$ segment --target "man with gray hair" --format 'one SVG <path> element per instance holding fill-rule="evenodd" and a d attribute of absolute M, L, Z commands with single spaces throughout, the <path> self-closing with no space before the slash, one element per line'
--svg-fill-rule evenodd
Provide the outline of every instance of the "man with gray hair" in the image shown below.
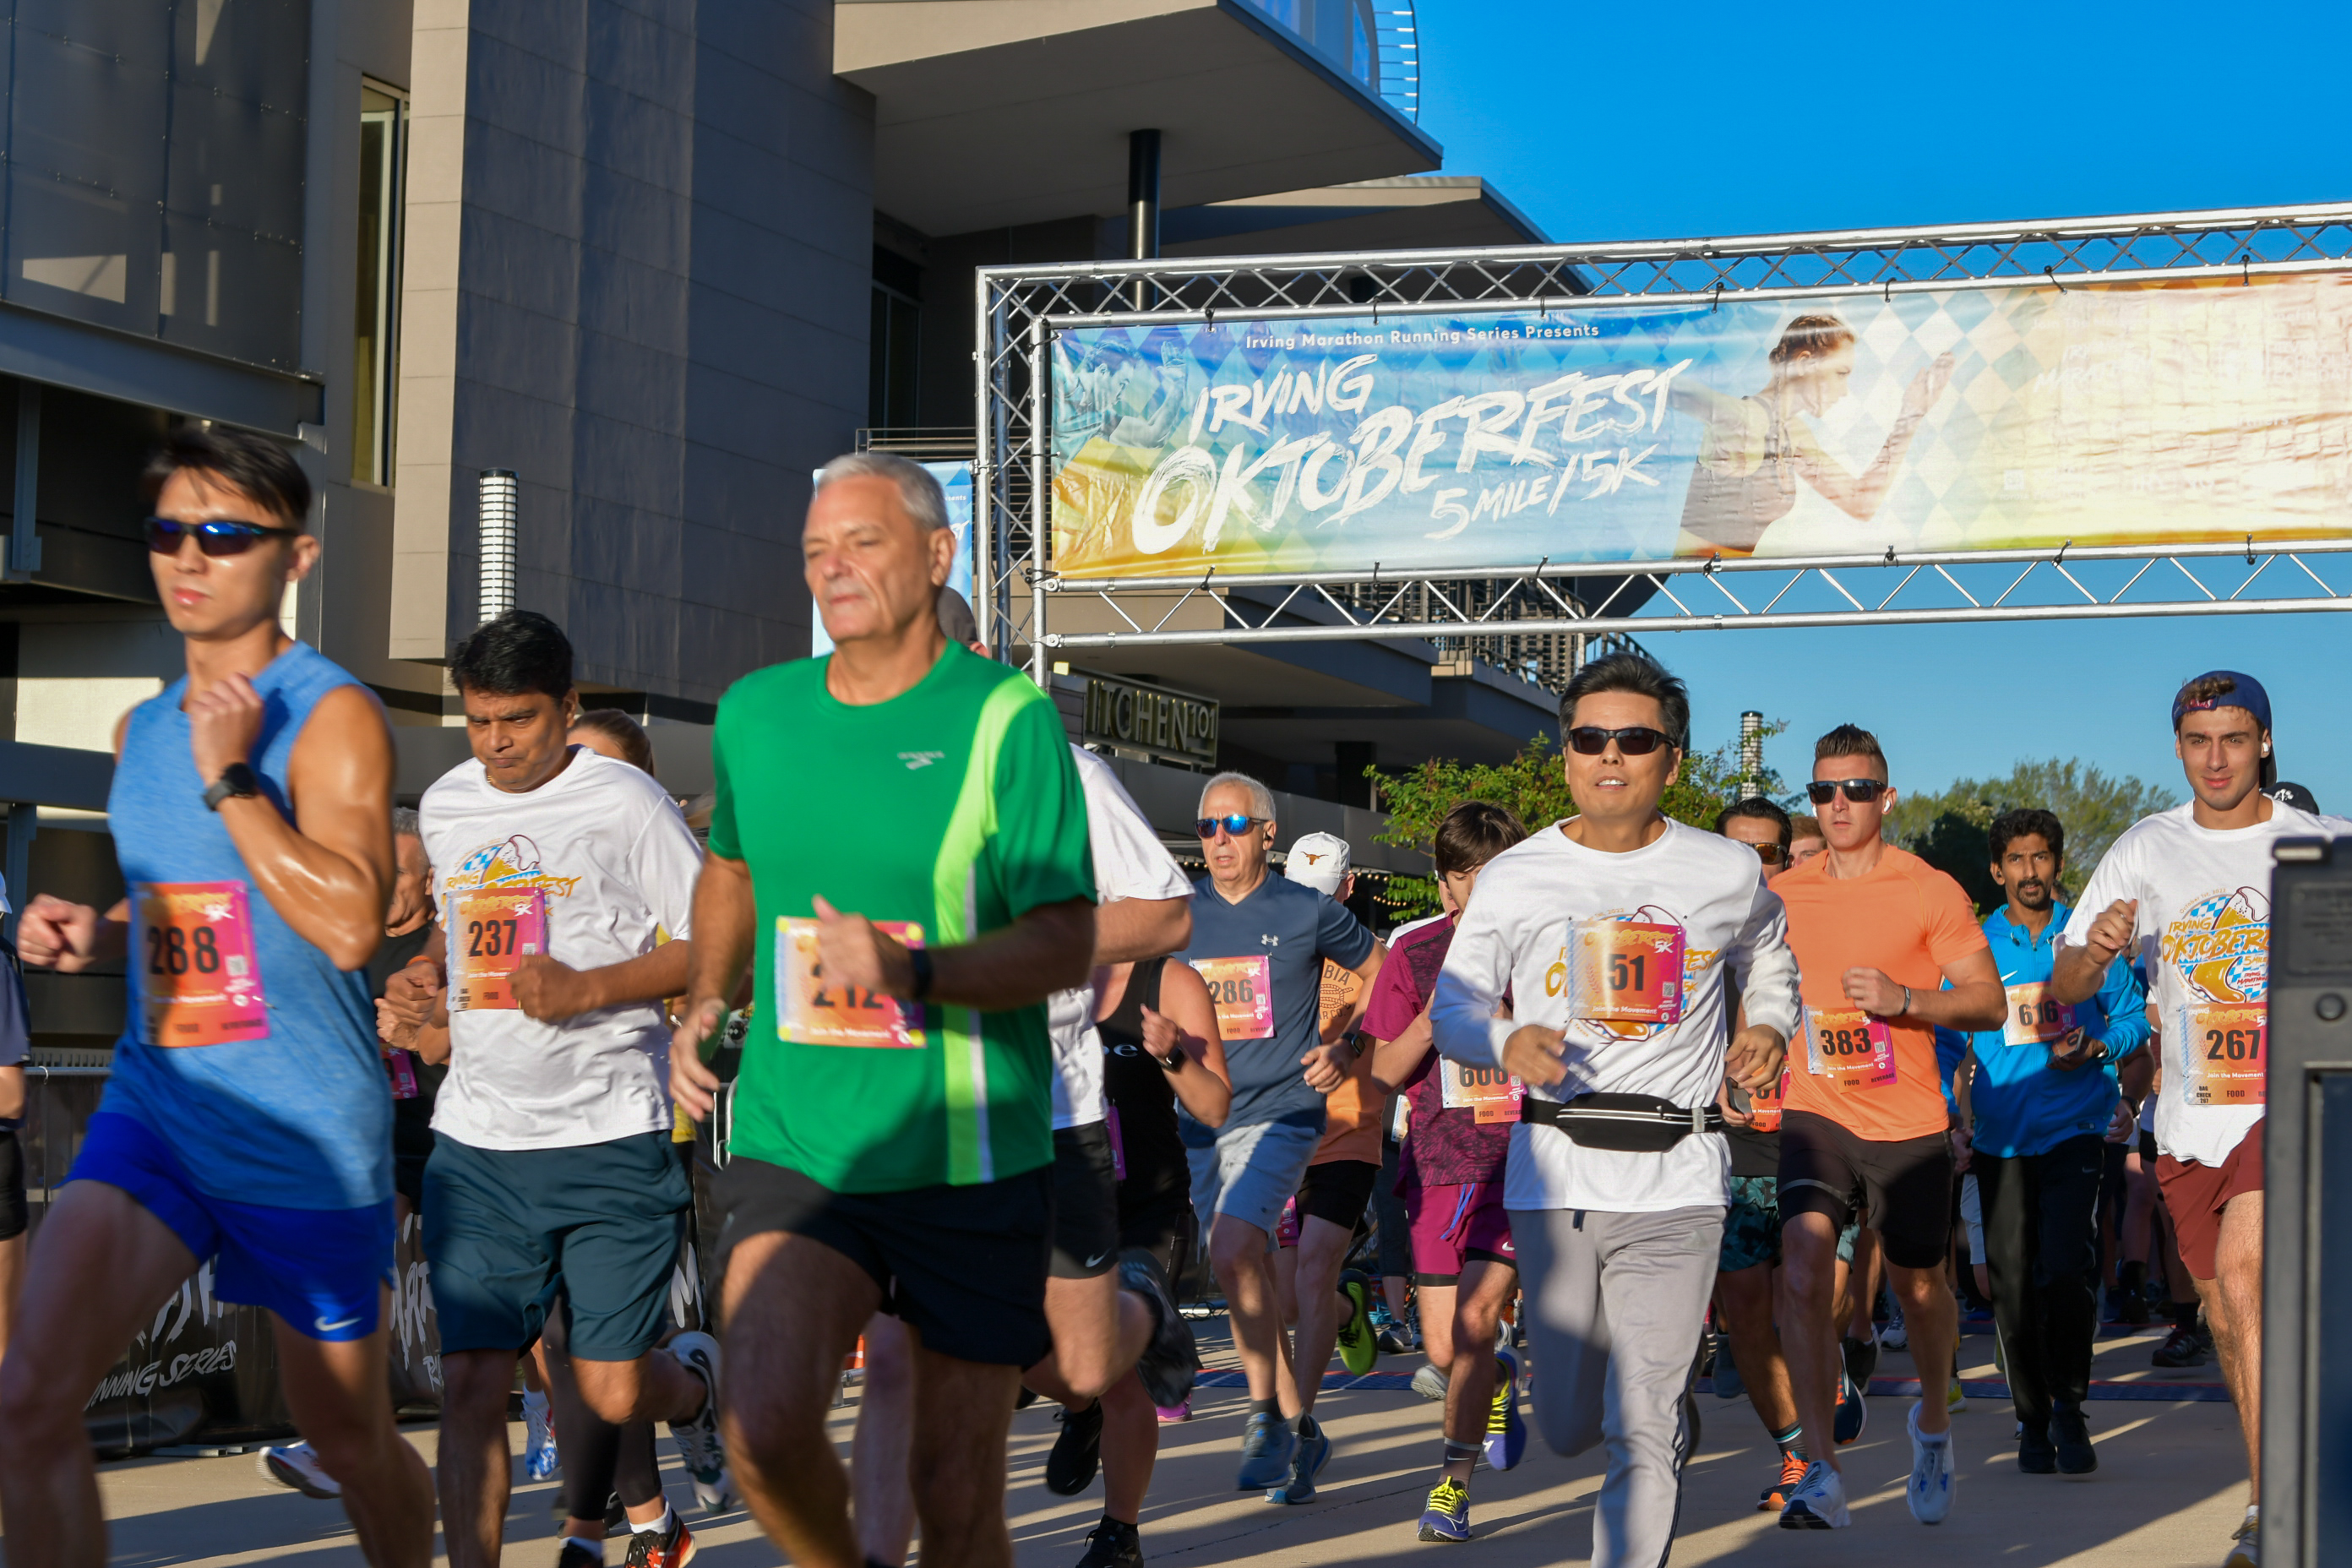
<path fill-rule="evenodd" d="M 1192 963 L 1208 983 L 1227 1055 L 1233 1110 L 1215 1134 L 1188 1118 L 1181 1122 L 1192 1172 L 1194 1205 L 1209 1233 L 1213 1266 L 1225 1295 L 1252 1400 L 1236 1490 L 1263 1490 L 1270 1502 L 1308 1501 L 1331 1447 L 1299 1397 L 1300 1384 L 1319 1382 L 1322 1367 L 1291 1367 L 1268 1257 L 1282 1210 L 1298 1188 L 1326 1130 L 1325 1097 L 1346 1081 L 1353 1057 L 1345 1040 L 1324 1041 L 1318 1016 L 1325 959 L 1370 983 L 1383 960 L 1381 945 L 1343 905 L 1302 882 L 1267 875 L 1276 823 L 1271 793 L 1246 773 L 1223 773 L 1211 779 L 1202 792 L 1196 824 L 1210 874 L 1193 884 L 1192 942 L 1175 956 Z"/>

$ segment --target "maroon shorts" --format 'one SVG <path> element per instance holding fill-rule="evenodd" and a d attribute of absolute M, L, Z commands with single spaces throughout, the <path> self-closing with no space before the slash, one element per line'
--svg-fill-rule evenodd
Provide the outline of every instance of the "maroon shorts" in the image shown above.
<path fill-rule="evenodd" d="M 2173 1225 L 2182 1262 L 2195 1279 L 2210 1280 L 2218 1277 L 2217 1253 L 2222 1210 L 2234 1196 L 2264 1189 L 2263 1125 L 2257 1121 L 2217 1167 L 2182 1161 L 2166 1153 L 2158 1157 L 2156 1167 L 2162 1196 Z"/>
<path fill-rule="evenodd" d="M 1479 1259 L 1516 1266 L 1508 1216 L 1503 1206 L 1503 1186 L 1500 1182 L 1411 1187 L 1403 1194 L 1417 1283 L 1427 1286 L 1455 1285 L 1465 1259 Z"/>

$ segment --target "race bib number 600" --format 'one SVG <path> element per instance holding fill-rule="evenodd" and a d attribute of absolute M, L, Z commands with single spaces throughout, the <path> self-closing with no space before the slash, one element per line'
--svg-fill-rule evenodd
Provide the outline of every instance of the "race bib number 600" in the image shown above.
<path fill-rule="evenodd" d="M 1265 954 L 1244 957 L 1202 958 L 1192 962 L 1205 982 L 1214 1007 L 1222 1037 L 1226 1042 L 1270 1037 L 1274 1031 L 1270 982 L 1270 960 Z"/>
<path fill-rule="evenodd" d="M 819 953 L 819 921 L 811 918 L 780 917 L 777 921 L 774 963 L 776 988 L 782 999 L 777 1026 L 778 1039 L 804 1045 L 919 1049 L 926 1044 L 921 1008 L 876 992 L 834 982 L 824 974 Z M 877 921 L 874 928 L 911 949 L 924 945 L 921 927 L 917 923 Z"/>
<path fill-rule="evenodd" d="M 255 952 L 247 884 L 240 880 L 192 883 L 143 883 L 135 888 L 140 942 L 142 1020 L 145 1043 L 160 1047 L 204 1047 L 266 1037 L 269 1032 L 267 1006 Z"/>
<path fill-rule="evenodd" d="M 1473 1109 L 1477 1124 L 1515 1122 L 1520 1120 L 1525 1084 L 1499 1067 L 1467 1066 L 1450 1058 L 1441 1059 L 1441 1103 L 1444 1110 Z"/>
<path fill-rule="evenodd" d="M 464 893 L 456 900 L 456 919 L 450 929 L 453 1008 L 459 1011 L 518 1009 L 511 977 L 524 956 L 547 953 L 546 896 L 542 888 Z"/>

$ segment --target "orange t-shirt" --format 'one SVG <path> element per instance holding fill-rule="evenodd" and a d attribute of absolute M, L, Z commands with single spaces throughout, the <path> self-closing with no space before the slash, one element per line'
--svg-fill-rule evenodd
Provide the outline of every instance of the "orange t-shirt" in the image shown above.
<path fill-rule="evenodd" d="M 1341 1161 L 1359 1161 L 1378 1164 L 1382 1156 L 1381 1132 L 1384 1099 L 1374 1088 L 1370 1077 L 1372 1052 L 1368 1041 L 1350 1068 L 1347 1077 L 1326 1099 L 1328 1130 L 1310 1164 Z M 1360 975 L 1327 959 L 1322 973 L 1318 1023 L 1327 1028 L 1334 1018 L 1352 1008 L 1366 988 Z"/>
<path fill-rule="evenodd" d="M 1855 966 L 1874 968 L 1916 993 L 1941 988 L 1943 965 L 1990 947 L 1966 895 L 1954 879 L 1906 850 L 1888 845 L 1872 872 L 1859 879 L 1832 879 L 1826 854 L 1773 880 L 1770 889 L 1786 906 L 1789 942 L 1801 969 L 1801 992 L 1810 1026 L 1824 1016 L 1832 1040 L 1866 1051 L 1867 1018 L 1836 1016 L 1855 1011 L 1842 988 L 1843 973 Z M 1868 1066 L 1823 1055 L 1821 1038 L 1790 1041 L 1786 1109 L 1825 1116 L 1867 1141 L 1894 1142 L 1940 1133 L 1948 1126 L 1931 1026 L 1888 1021 L 1894 1082 L 1872 1082 Z"/>

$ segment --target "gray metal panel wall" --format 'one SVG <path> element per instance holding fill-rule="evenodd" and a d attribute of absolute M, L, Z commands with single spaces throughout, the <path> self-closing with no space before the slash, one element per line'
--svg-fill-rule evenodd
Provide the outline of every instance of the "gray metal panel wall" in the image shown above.
<path fill-rule="evenodd" d="M 435 658 L 475 624 L 474 480 L 481 468 L 513 468 L 522 483 L 518 604 L 555 616 L 574 639 L 583 679 L 705 702 L 755 666 L 806 654 L 808 615 L 796 544 L 812 469 L 846 446 L 864 416 L 871 237 L 871 99 L 832 77 L 832 5 L 825 0 L 751 0 L 714 6 L 686 0 L 419 0 L 403 378 L 403 438 L 390 648 L 396 657 Z"/>

